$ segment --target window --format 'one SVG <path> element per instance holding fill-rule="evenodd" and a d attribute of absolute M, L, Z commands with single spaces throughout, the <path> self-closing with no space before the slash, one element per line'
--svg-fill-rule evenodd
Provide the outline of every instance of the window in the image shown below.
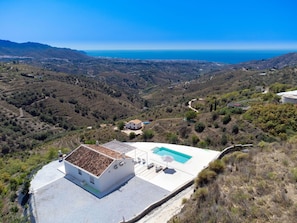
<path fill-rule="evenodd" d="M 78 169 L 78 174 L 81 175 L 82 175 L 81 169 Z"/>
<path fill-rule="evenodd" d="M 90 183 L 94 184 L 94 177 L 90 176 Z"/>

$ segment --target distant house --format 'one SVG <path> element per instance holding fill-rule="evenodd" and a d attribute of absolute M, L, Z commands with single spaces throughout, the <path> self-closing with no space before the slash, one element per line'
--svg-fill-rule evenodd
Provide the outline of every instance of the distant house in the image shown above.
<path fill-rule="evenodd" d="M 264 92 L 265 91 L 265 87 L 263 86 L 256 86 L 255 89 L 257 92 Z"/>
<path fill-rule="evenodd" d="M 286 103 L 297 104 L 297 90 L 294 91 L 282 92 L 276 94 L 281 97 L 281 101 L 282 103 Z"/>
<path fill-rule="evenodd" d="M 65 158 L 64 163 L 65 168 L 66 176 L 69 175 L 73 177 L 83 185 L 87 184 L 101 193 L 108 193 L 125 183 L 130 179 L 135 176 L 134 169 L 134 163 L 132 158 L 125 156 L 125 154 L 99 145 L 81 145 L 73 151 Z"/>
<path fill-rule="evenodd" d="M 142 121 L 137 119 L 133 120 L 132 120 L 127 123 L 126 123 L 125 127 L 128 129 L 135 130 L 141 129 L 142 127 Z"/>

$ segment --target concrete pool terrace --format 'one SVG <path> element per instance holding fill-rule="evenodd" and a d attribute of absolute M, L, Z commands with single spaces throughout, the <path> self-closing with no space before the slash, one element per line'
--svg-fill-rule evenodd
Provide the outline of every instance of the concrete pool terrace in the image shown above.
<path fill-rule="evenodd" d="M 137 161 L 139 157 L 141 162 L 135 164 L 135 176 L 126 183 L 111 193 L 104 197 L 100 198 L 80 186 L 67 178 L 63 172 L 63 162 L 55 161 L 43 167 L 36 175 L 31 183 L 31 189 L 32 193 L 31 204 L 36 222 L 118 222 L 127 221 L 135 217 L 148 207 L 153 204 L 165 198 L 195 178 L 199 172 L 203 169 L 214 159 L 218 156 L 219 152 L 210 150 L 178 145 L 158 143 L 137 142 L 135 143 L 124 143 L 130 146 L 129 150 L 125 151 L 126 155 L 132 157 Z M 181 163 L 174 161 L 167 163 L 163 161 L 161 156 L 153 153 L 155 147 L 165 147 L 172 150 L 192 156 L 186 163 Z M 164 171 L 156 173 L 155 167 L 148 169 L 146 165 L 153 162 L 155 166 L 169 167 Z"/>
<path fill-rule="evenodd" d="M 197 176 L 199 172 L 207 166 L 209 162 L 216 158 L 219 153 L 220 152 L 211 150 L 173 144 L 156 143 L 144 142 L 137 142 L 133 143 L 126 143 L 136 148 L 135 150 L 127 153 L 128 156 L 133 157 L 137 160 L 138 157 L 145 160 L 147 164 L 152 163 L 164 167 L 165 169 L 168 165 L 169 173 L 163 171 L 159 174 L 155 174 L 155 169 L 153 168 L 147 171 L 146 165 L 141 163 L 135 165 L 135 170 L 136 176 L 147 181 L 172 192 L 180 187 L 186 183 L 192 180 Z M 157 147 L 164 147 L 193 157 L 183 164 L 174 160 L 167 163 L 163 161 L 162 157 L 154 153 L 154 149 Z M 170 170 L 172 170 L 172 174 L 170 174 Z"/>

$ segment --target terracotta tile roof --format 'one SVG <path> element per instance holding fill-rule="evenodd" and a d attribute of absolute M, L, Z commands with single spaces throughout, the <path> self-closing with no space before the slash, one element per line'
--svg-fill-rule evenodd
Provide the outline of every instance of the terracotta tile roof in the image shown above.
<path fill-rule="evenodd" d="M 121 154 L 117 152 L 108 149 L 101 146 L 93 145 L 82 145 L 79 147 L 70 154 L 65 160 L 95 175 L 96 176 L 100 176 L 107 167 L 116 159 L 117 159 L 121 158 Z"/>
<path fill-rule="evenodd" d="M 102 154 L 104 154 L 114 159 L 120 159 L 121 157 L 121 153 L 115 151 L 104 147 L 103 146 L 95 145 L 88 145 L 86 146 L 97 151 Z"/>
<path fill-rule="evenodd" d="M 129 123 L 139 124 L 143 122 L 142 121 L 138 119 L 133 120 L 129 121 Z"/>

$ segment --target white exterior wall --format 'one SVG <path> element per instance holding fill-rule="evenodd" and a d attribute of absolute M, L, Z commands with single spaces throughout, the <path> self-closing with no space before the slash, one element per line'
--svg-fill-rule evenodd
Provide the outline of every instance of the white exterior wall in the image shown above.
<path fill-rule="evenodd" d="M 96 185 L 91 183 L 90 180 L 90 176 L 93 176 L 95 182 L 96 178 L 96 176 L 89 173 L 82 169 L 78 167 L 73 165 L 67 161 L 65 159 L 64 161 L 65 171 L 67 175 L 71 175 L 72 176 L 78 180 L 82 183 L 84 182 L 89 185 L 99 190 L 99 189 Z M 81 171 L 81 175 L 79 174 L 78 169 L 82 170 Z"/>
<path fill-rule="evenodd" d="M 136 124 L 132 122 L 130 122 L 126 124 L 126 128 L 131 129 L 136 129 L 134 130 L 139 129 L 142 127 L 141 123 Z"/>
<path fill-rule="evenodd" d="M 104 191 L 108 189 L 113 186 L 121 184 L 126 182 L 128 177 L 130 177 L 134 175 L 134 164 L 133 159 L 129 158 L 126 158 L 126 159 L 114 161 L 101 175 L 99 179 L 100 191 Z M 124 163 L 121 167 L 119 164 L 122 160 Z M 117 169 L 114 168 L 115 165 L 117 165 Z"/>
<path fill-rule="evenodd" d="M 134 174 L 134 166 L 133 159 L 129 158 L 127 158 L 122 161 L 124 161 L 124 165 L 120 166 L 119 163 L 123 160 L 116 160 L 98 177 L 78 167 L 73 165 L 67 161 L 65 160 L 64 159 L 64 164 L 66 173 L 72 176 L 78 180 L 82 183 L 84 182 L 94 188 L 102 192 L 106 191 L 108 189 L 125 182 L 129 176 L 133 176 Z M 90 182 L 90 177 L 92 176 L 94 180 L 94 184 Z M 78 169 L 82 170 L 81 171 L 81 176 L 79 173 Z M 117 165 L 117 169 L 114 168 L 114 165 Z"/>
<path fill-rule="evenodd" d="M 283 95 L 282 98 L 282 103 L 288 103 L 297 104 L 297 97 L 293 97 L 290 95 Z"/>

